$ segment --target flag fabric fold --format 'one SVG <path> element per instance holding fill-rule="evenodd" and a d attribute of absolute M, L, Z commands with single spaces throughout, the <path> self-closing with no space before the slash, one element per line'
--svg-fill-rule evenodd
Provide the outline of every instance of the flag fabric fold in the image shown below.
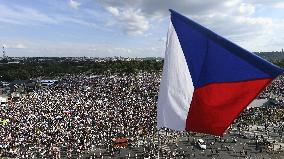
<path fill-rule="evenodd" d="M 170 9 L 171 13 L 171 22 L 169 28 L 165 54 L 164 66 L 158 98 L 157 128 L 166 127 L 173 129 L 198 132 L 222 136 L 224 132 L 233 121 L 250 102 L 275 78 L 284 72 L 282 69 L 255 55 L 200 25 Z"/>

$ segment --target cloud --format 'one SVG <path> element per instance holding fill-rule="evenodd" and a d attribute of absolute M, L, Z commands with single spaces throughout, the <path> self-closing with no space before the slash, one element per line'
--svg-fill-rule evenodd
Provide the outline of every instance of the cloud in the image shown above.
<path fill-rule="evenodd" d="M 28 48 L 25 44 L 21 43 L 10 43 L 6 44 L 3 44 L 4 47 L 10 49 L 24 49 Z"/>
<path fill-rule="evenodd" d="M 238 9 L 241 14 L 248 15 L 252 15 L 255 11 L 255 7 L 251 4 L 241 3 L 241 4 Z"/>
<path fill-rule="evenodd" d="M 15 45 L 14 48 L 21 49 L 26 49 L 28 47 L 23 44 L 19 43 Z"/>
<path fill-rule="evenodd" d="M 6 54 L 11 57 L 22 56 L 31 57 L 29 56 L 44 57 L 42 56 L 49 57 L 76 57 L 80 56 L 93 57 L 112 57 L 116 56 L 129 57 L 159 57 L 163 56 L 164 49 L 164 45 L 162 46 L 137 47 L 129 45 L 130 46 L 120 46 L 112 44 L 107 44 L 85 43 L 63 42 L 51 42 L 41 41 L 37 42 L 26 40 L 24 41 L 9 41 L 5 43 Z M 0 39 L 0 45 L 2 48 L 1 41 Z"/>
<path fill-rule="evenodd" d="M 275 4 L 272 6 L 279 9 L 284 9 L 284 2 L 279 2 Z"/>
<path fill-rule="evenodd" d="M 284 25 L 283 20 L 267 16 L 263 17 L 259 14 L 255 15 L 256 11 L 264 7 L 284 8 L 284 4 L 282 0 L 277 0 L 273 1 L 269 0 L 214 0 L 207 1 L 193 0 L 182 0 L 178 1 L 166 0 L 137 0 L 134 2 L 130 0 L 123 1 L 109 0 L 104 1 L 99 1 L 102 6 L 106 8 L 111 7 L 113 11 L 108 10 L 119 24 L 124 23 L 121 26 L 126 34 L 130 27 L 131 32 L 136 32 L 140 34 L 145 34 L 153 24 L 158 25 L 159 20 L 163 21 L 169 17 L 169 13 L 168 9 L 173 9 L 189 17 L 195 21 L 235 42 L 252 50 L 266 49 L 268 45 L 276 45 L 272 41 L 266 40 L 262 40 L 265 36 L 267 40 L 273 36 L 274 42 L 281 39 L 280 33 L 284 31 L 280 26 Z M 131 20 L 136 19 L 136 25 L 132 26 L 133 22 L 127 19 L 129 18 L 124 19 L 122 12 L 128 13 L 132 13 L 131 16 L 136 15 L 140 18 L 130 16 Z M 144 27 L 139 27 L 141 22 L 144 22 Z M 258 39 L 261 43 L 257 43 Z M 253 43 L 247 41 L 255 41 Z"/>
<path fill-rule="evenodd" d="M 283 0 L 246 0 L 247 3 L 249 3 L 257 5 L 271 6 L 276 4 L 279 3 L 283 2 Z"/>
<path fill-rule="evenodd" d="M 59 23 L 66 23 L 66 22 L 70 23 L 79 24 L 83 26 L 93 27 L 97 27 L 98 26 L 94 23 L 87 21 L 77 18 L 67 16 L 63 15 L 57 15 L 55 18 L 55 20 Z"/>
<path fill-rule="evenodd" d="M 69 2 L 69 6 L 75 9 L 78 9 L 81 4 L 81 3 L 78 2 L 73 0 L 70 0 Z"/>
<path fill-rule="evenodd" d="M 0 22 L 4 23 L 8 23 L 20 25 L 27 25 L 27 24 L 31 25 L 39 23 L 46 24 L 53 24 L 58 23 L 54 19 L 42 13 L 37 10 L 30 8 L 19 6 L 8 7 L 4 5 L 0 5 Z"/>
<path fill-rule="evenodd" d="M 109 26 L 116 24 L 117 24 L 123 28 L 124 33 L 125 33 L 128 35 L 143 35 L 149 28 L 149 21 L 141 14 L 140 10 L 128 9 L 119 10 L 118 8 L 114 7 L 106 7 L 106 10 L 116 18 L 116 22 L 111 21 L 106 24 Z"/>
<path fill-rule="evenodd" d="M 152 22 L 161 21 L 166 17 L 170 15 L 168 9 L 174 9 L 184 14 L 191 15 L 207 15 L 217 12 L 215 11 L 221 12 L 227 14 L 235 14 L 250 15 L 254 13 L 254 6 L 244 3 L 240 0 L 233 0 L 229 1 L 221 0 L 213 0 L 204 2 L 199 0 L 183 0 L 179 1 L 163 0 L 138 0 L 134 2 L 129 0 L 123 1 L 109 0 L 104 1 L 99 1 L 101 5 L 105 7 L 108 12 L 112 14 L 116 21 L 123 25 L 122 26 L 125 33 L 132 35 L 143 34 L 148 31 Z M 237 9 L 231 9 L 235 7 Z"/>
<path fill-rule="evenodd" d="M 119 10 L 117 8 L 109 6 L 110 7 L 106 7 L 106 10 L 110 13 L 115 16 L 119 16 Z"/>
<path fill-rule="evenodd" d="M 26 7 L 22 6 L 17 6 L 17 5 L 10 7 L 3 5 L 0 4 L 0 23 L 6 24 L 23 25 L 29 26 L 32 25 L 44 25 L 48 24 L 55 25 L 66 23 L 71 23 L 78 24 L 84 26 L 90 27 L 94 27 L 98 28 L 98 27 L 95 23 L 78 16 L 77 14 L 77 18 L 71 15 L 64 14 L 54 13 L 47 14 L 33 8 Z"/>

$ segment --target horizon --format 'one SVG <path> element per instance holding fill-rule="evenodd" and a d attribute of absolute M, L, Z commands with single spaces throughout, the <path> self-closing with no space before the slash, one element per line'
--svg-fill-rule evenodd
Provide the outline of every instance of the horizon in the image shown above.
<path fill-rule="evenodd" d="M 165 58 L 161 56 L 157 56 L 155 57 L 156 56 L 142 57 L 134 57 L 118 56 L 107 56 L 103 57 L 89 56 L 9 56 L 9 53 L 8 55 L 6 51 L 6 58 L 97 58 L 101 59 L 114 58 L 126 58 L 135 59 L 135 58 L 139 59 L 156 58 L 156 59 L 163 58 L 161 59 Z M 268 53 L 284 53 L 283 50 L 275 50 L 277 51 L 273 50 L 275 51 L 261 52 L 263 51 L 257 52 L 250 52 L 256 54 L 266 53 L 270 54 Z M 1 57 L 0 55 L 0 59 L 3 59 L 2 55 Z"/>

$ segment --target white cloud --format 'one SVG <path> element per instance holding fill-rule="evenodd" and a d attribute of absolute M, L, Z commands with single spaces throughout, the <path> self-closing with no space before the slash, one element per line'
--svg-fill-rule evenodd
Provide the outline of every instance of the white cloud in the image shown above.
<path fill-rule="evenodd" d="M 246 0 L 247 3 L 250 3 L 256 5 L 268 6 L 272 6 L 278 3 L 280 3 L 284 1 L 282 0 Z"/>
<path fill-rule="evenodd" d="M 114 16 L 117 23 L 119 25 L 123 28 L 124 33 L 125 33 L 128 35 L 143 35 L 149 28 L 149 21 L 141 14 L 140 10 L 129 9 L 119 10 L 117 8 L 113 7 L 106 7 L 106 10 Z M 107 26 L 110 26 L 116 24 L 116 23 L 112 21 L 107 23 Z"/>
<path fill-rule="evenodd" d="M 64 23 L 66 22 L 78 24 L 85 26 L 93 27 L 97 27 L 98 26 L 94 23 L 87 21 L 77 18 L 67 16 L 63 15 L 58 15 L 54 18 L 57 22 L 58 20 L 58 23 Z"/>
<path fill-rule="evenodd" d="M 70 0 L 69 2 L 69 6 L 75 9 L 78 9 L 81 4 L 81 3 L 78 2 L 74 0 Z"/>
<path fill-rule="evenodd" d="M 149 29 L 149 22 L 145 17 L 141 15 L 139 10 L 135 11 L 133 10 L 129 10 L 122 12 L 121 16 L 118 19 L 122 22 L 121 24 L 126 26 L 124 30 L 125 32 L 126 33 L 130 35 L 142 35 L 143 33 Z"/>
<path fill-rule="evenodd" d="M 111 13 L 111 14 L 115 16 L 119 16 L 119 10 L 117 8 L 109 6 L 110 7 L 106 7 L 106 10 Z"/>
<path fill-rule="evenodd" d="M 129 57 L 144 57 L 163 56 L 164 47 L 149 47 L 119 46 L 111 44 L 98 44 L 78 43 L 60 42 L 58 43 L 41 41 L 37 42 L 29 41 L 24 41 L 27 43 L 22 43 L 18 40 L 15 44 L 11 41 L 5 44 L 6 50 L 7 55 L 11 57 L 16 56 L 35 56 L 40 57 L 38 56 L 55 57 L 67 57 L 65 56 L 72 57 L 80 56 L 93 57 L 112 57 L 116 56 Z M 0 43 L 1 45 L 1 40 Z"/>
<path fill-rule="evenodd" d="M 227 0 L 229 1 L 225 1 L 224 4 L 226 7 L 233 7 L 241 3 L 241 0 Z"/>
<path fill-rule="evenodd" d="M 249 50 L 266 49 L 268 45 L 276 47 L 275 45 L 275 41 L 281 41 L 281 36 L 283 33 L 284 29 L 279 26 L 284 26 L 284 22 L 277 18 L 268 16 L 262 17 L 261 14 L 255 15 L 256 11 L 259 9 L 270 7 L 279 8 L 284 8 L 284 4 L 282 0 L 277 0 L 273 1 L 269 0 L 212 0 L 208 1 L 192 0 L 182 0 L 178 1 L 166 0 L 137 0 L 134 2 L 129 0 L 125 1 L 108 0 L 104 1 L 98 1 L 105 7 L 114 7 L 121 16 L 113 16 L 117 21 L 126 24 L 122 26 L 126 32 L 131 27 L 131 31 L 135 31 L 140 34 L 145 34 L 145 32 L 149 30 L 151 25 L 155 23 L 157 26 L 157 21 L 169 16 L 169 12 L 168 9 L 173 9 L 189 17 L 199 23 L 229 39 L 248 48 Z M 133 26 L 130 25 L 133 24 L 121 17 L 126 16 L 120 13 L 129 11 L 129 13 L 135 12 L 131 15 L 138 15 L 139 18 L 132 17 L 128 19 L 141 19 Z M 139 28 L 141 22 L 145 22 L 143 27 Z M 268 40 L 266 39 L 275 39 L 272 44 L 272 40 Z M 280 43 L 277 47 L 282 47 Z M 248 42 L 253 41 L 255 42 Z"/>
<path fill-rule="evenodd" d="M 24 44 L 20 43 L 9 43 L 7 44 L 3 44 L 3 46 L 7 49 L 24 49 L 28 47 Z"/>
<path fill-rule="evenodd" d="M 98 28 L 98 26 L 93 22 L 86 20 L 83 19 L 85 18 L 80 18 L 79 16 L 75 17 L 71 15 L 52 13 L 54 14 L 47 14 L 40 12 L 40 11 L 33 8 L 26 7 L 20 6 L 15 5 L 17 6 L 10 7 L 3 5 L 0 4 L 0 23 L 6 24 L 25 25 L 29 26 L 30 25 L 43 25 L 48 24 L 57 25 L 63 23 L 73 23 L 78 24 L 83 26 L 94 27 Z"/>
<path fill-rule="evenodd" d="M 115 20 L 121 23 L 125 33 L 132 35 L 143 34 L 150 28 L 150 23 L 154 21 L 160 21 L 169 15 L 168 9 L 172 8 L 184 14 L 195 15 L 205 15 L 215 13 L 215 11 L 231 14 L 233 12 L 240 14 L 253 14 L 254 10 L 253 6 L 243 3 L 239 0 L 226 1 L 224 0 L 213 0 L 204 2 L 199 0 L 184 0 L 180 1 L 162 0 L 138 0 L 134 2 L 129 0 L 125 1 L 108 0 L 106 1 L 99 1 L 106 9 L 110 13 L 114 16 Z M 235 7 L 237 9 L 231 9 Z"/>
<path fill-rule="evenodd" d="M 228 15 L 219 13 L 217 14 L 198 16 L 194 16 L 194 19 L 199 22 L 203 25 L 217 33 L 234 42 L 247 49 L 251 51 L 266 51 L 277 50 L 277 48 L 282 48 L 284 43 L 276 43 L 276 41 L 282 41 L 281 36 L 283 31 L 284 22 L 280 20 L 270 18 L 245 16 L 241 15 L 235 16 L 237 15 Z"/>
<path fill-rule="evenodd" d="M 279 2 L 273 5 L 275 8 L 281 9 L 284 9 L 284 2 Z"/>
<path fill-rule="evenodd" d="M 241 3 L 241 4 L 238 9 L 241 14 L 248 15 L 252 15 L 255 11 L 255 7 L 251 4 Z"/>
<path fill-rule="evenodd" d="M 33 25 L 38 23 L 47 24 L 53 24 L 57 23 L 57 21 L 50 17 L 42 13 L 37 10 L 30 8 L 20 6 L 8 7 L 4 5 L 0 5 L 0 22 L 5 23 L 9 23 L 21 25 Z"/>
<path fill-rule="evenodd" d="M 26 49 L 28 47 L 23 44 L 19 43 L 15 45 L 14 48 L 21 49 Z"/>

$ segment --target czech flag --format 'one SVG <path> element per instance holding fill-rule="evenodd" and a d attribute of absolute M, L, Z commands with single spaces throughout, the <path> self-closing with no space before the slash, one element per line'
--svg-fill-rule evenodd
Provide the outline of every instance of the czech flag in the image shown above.
<path fill-rule="evenodd" d="M 177 130 L 183 130 L 211 134 L 221 136 L 234 120 L 271 81 L 278 76 L 283 73 L 282 69 L 255 55 L 220 36 L 174 11 L 170 9 L 171 13 L 171 22 L 168 33 L 163 71 L 158 98 L 157 128 L 166 127 Z"/>

